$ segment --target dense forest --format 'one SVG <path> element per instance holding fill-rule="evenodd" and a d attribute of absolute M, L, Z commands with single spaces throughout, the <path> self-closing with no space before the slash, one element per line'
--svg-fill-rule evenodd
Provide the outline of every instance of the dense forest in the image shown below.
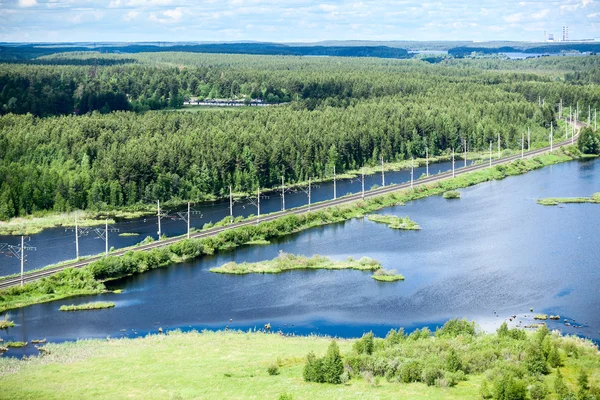
<path fill-rule="evenodd" d="M 0 64 L 0 178 L 0 219 L 4 219 L 46 210 L 101 209 L 132 206 L 157 201 L 200 200 L 211 194 L 222 195 L 231 184 L 237 192 L 277 185 L 283 175 L 289 183 L 330 175 L 334 165 L 339 172 L 377 162 L 382 157 L 389 162 L 424 156 L 426 146 L 432 155 L 447 153 L 451 148 L 487 149 L 490 141 L 501 135 L 503 148 L 519 148 L 522 132 L 530 127 L 534 144 L 545 144 L 550 124 L 557 125 L 557 102 L 595 108 L 600 105 L 600 88 L 572 74 L 585 74 L 600 65 L 600 57 L 579 57 L 581 65 L 558 58 L 553 66 L 546 58 L 541 68 L 510 68 L 511 63 L 489 65 L 473 60 L 445 62 L 433 65 L 417 60 L 313 58 L 224 55 L 204 55 L 169 52 L 120 56 L 83 53 L 55 55 L 40 58 L 45 64 L 56 60 L 58 65 Z M 188 96 L 226 98 L 247 96 L 291 104 L 276 107 L 235 109 L 222 112 L 207 111 L 192 113 L 147 110 L 178 106 Z M 127 58 L 127 62 L 84 65 L 85 59 L 116 60 Z"/>

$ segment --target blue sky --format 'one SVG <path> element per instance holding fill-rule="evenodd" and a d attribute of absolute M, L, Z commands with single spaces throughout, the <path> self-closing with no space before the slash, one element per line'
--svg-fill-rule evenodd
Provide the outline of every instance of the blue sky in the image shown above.
<path fill-rule="evenodd" d="M 600 37 L 600 0 L 526 1 L 457 0 L 441 1 L 342 0 L 322 2 L 303 0 L 280 1 L 272 0 L 215 0 L 201 1 L 179 0 L 117 0 L 103 1 L 57 0 L 0 0 L 0 41 L 232 41 L 249 40 L 283 42 L 338 40 L 516 40 L 542 41 L 544 30 L 561 37 L 562 25 L 568 25 L 571 39 Z"/>

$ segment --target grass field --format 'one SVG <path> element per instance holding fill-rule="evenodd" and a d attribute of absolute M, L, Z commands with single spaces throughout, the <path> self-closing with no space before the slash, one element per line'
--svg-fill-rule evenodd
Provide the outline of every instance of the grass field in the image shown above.
<path fill-rule="evenodd" d="M 326 351 L 331 339 L 312 337 L 284 337 L 276 334 L 208 332 L 149 336 L 144 338 L 103 341 L 95 340 L 45 346 L 51 351 L 51 355 L 25 362 L 0 358 L 0 399 L 11 399 L 133 399 L 277 399 L 280 394 L 290 393 L 293 399 L 394 399 L 403 398 L 458 399 L 475 398 L 479 385 L 478 379 L 461 382 L 454 388 L 440 389 L 419 383 L 409 384 L 388 383 L 383 379 L 377 388 L 361 379 L 353 379 L 345 385 L 310 383 L 303 382 L 302 371 L 306 354 L 310 351 L 323 355 Z M 270 376 L 267 372 L 267 366 L 279 362 L 280 375 Z M 351 341 L 338 340 L 342 354 L 351 350 Z"/>
<path fill-rule="evenodd" d="M 44 356 L 23 360 L 0 358 L 0 399 L 193 399 L 278 399 L 284 392 L 295 399 L 477 399 L 486 374 L 472 373 L 452 387 L 428 386 L 424 383 L 403 383 L 393 379 L 370 379 L 354 376 L 347 382 L 339 385 L 304 382 L 303 371 L 307 353 L 313 352 L 318 356 L 324 356 L 332 338 L 318 337 L 287 337 L 279 334 L 228 332 L 195 332 L 183 333 L 176 331 L 164 335 L 154 334 L 142 338 L 130 339 L 87 340 L 60 344 L 49 344 L 44 347 Z M 521 345 L 535 342 L 535 336 L 530 334 L 527 339 L 501 339 L 495 335 L 440 337 L 436 335 L 414 339 L 406 336 L 396 347 L 405 357 L 414 358 L 440 357 L 440 351 L 450 346 L 485 354 L 485 349 L 495 347 L 501 354 L 496 371 L 503 370 L 500 365 L 517 363 L 516 357 L 522 358 Z M 582 367 L 588 372 L 590 386 L 596 387 L 600 379 L 599 357 L 596 348 L 578 339 L 555 336 L 552 340 L 560 344 L 561 349 L 577 349 L 578 357 L 562 355 L 565 364 L 561 369 L 566 384 L 572 392 L 577 389 L 577 376 Z M 357 340 L 337 339 L 342 357 L 357 360 L 356 350 Z M 539 378 L 552 391 L 556 370 L 551 370 L 549 374 Z M 377 356 L 357 356 L 376 359 L 385 353 L 383 339 L 376 339 Z M 278 374 L 270 375 L 266 370 L 273 365 L 277 366 Z M 460 355 L 465 360 L 468 356 L 463 350 Z M 530 378 L 534 383 L 538 378 Z"/>

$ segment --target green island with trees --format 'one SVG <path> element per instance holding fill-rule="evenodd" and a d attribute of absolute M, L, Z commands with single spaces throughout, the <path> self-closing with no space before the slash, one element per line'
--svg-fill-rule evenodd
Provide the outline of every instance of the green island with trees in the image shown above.
<path fill-rule="evenodd" d="M 462 320 L 451 320 L 434 332 L 424 328 L 407 334 L 402 329 L 390 331 L 385 338 L 376 338 L 371 332 L 358 339 L 345 339 L 314 336 L 288 336 L 276 333 L 227 331 L 182 332 L 177 330 L 133 339 L 95 339 L 44 345 L 44 356 L 24 360 L 0 358 L 0 391 L 8 398 L 40 396 L 46 399 L 73 399 L 90 397 L 111 399 L 125 397 L 146 398 L 159 391 L 165 396 L 173 398 L 202 395 L 212 399 L 256 395 L 276 399 L 322 398 L 327 399 L 382 399 L 409 398 L 455 399 L 474 398 L 506 400 L 535 399 L 594 399 L 600 396 L 599 350 L 592 342 L 573 336 L 563 336 L 543 326 L 533 333 L 504 324 L 494 333 L 481 333 L 473 323 Z M 95 371 L 85 375 L 86 386 L 75 379 L 83 371 Z M 168 367 L 156 368 L 166 362 Z"/>
<path fill-rule="evenodd" d="M 362 257 L 359 261 L 349 256 L 346 260 L 340 261 L 335 261 L 327 257 L 316 255 L 309 257 L 280 252 L 278 256 L 271 260 L 263 261 L 252 263 L 243 263 L 229 262 L 219 267 L 211 268 L 210 272 L 225 274 L 239 274 L 266 273 L 275 274 L 295 270 L 311 270 L 322 269 L 333 270 L 352 269 L 362 271 L 375 271 L 381 269 L 381 264 L 377 261 L 367 257 Z"/>
<path fill-rule="evenodd" d="M 106 309 L 115 307 L 115 302 L 91 302 L 83 304 L 75 305 L 64 305 L 59 308 L 60 311 L 66 311 L 70 312 L 72 311 L 93 310 Z"/>

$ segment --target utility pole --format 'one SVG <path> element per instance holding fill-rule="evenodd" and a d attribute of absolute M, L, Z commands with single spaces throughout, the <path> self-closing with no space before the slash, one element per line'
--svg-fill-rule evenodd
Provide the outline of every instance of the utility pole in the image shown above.
<path fill-rule="evenodd" d="M 492 165 L 492 141 L 490 141 L 490 149 L 489 164 L 490 168 Z"/>
<path fill-rule="evenodd" d="M 365 176 L 364 171 L 364 167 L 362 167 L 362 198 L 364 201 L 365 195 L 365 187 L 364 182 Z"/>
<path fill-rule="evenodd" d="M 285 211 L 285 191 L 284 176 L 282 176 L 282 211 Z"/>
<path fill-rule="evenodd" d="M 10 253 L 20 260 L 21 285 L 22 287 L 24 284 L 24 264 L 26 261 L 25 250 L 36 250 L 36 247 L 26 246 L 24 243 L 24 236 L 21 236 L 21 246 L 14 245 L 10 245 L 5 243 L 0 243 L 0 252 L 1 254 L 6 247 Z"/>
<path fill-rule="evenodd" d="M 553 124 L 551 124 L 550 141 L 550 150 L 552 153 L 553 149 Z"/>
<path fill-rule="evenodd" d="M 411 157 L 411 189 L 413 188 L 414 172 L 414 157 Z"/>
<path fill-rule="evenodd" d="M 429 174 L 428 157 L 428 149 L 426 146 L 426 175 L 428 178 Z"/>
<path fill-rule="evenodd" d="M 260 220 L 260 185 L 257 189 L 257 224 Z"/>
<path fill-rule="evenodd" d="M 333 184 L 334 193 L 334 197 L 333 195 L 334 201 L 337 197 L 336 188 L 336 175 L 335 164 L 333 167 L 333 180 L 334 186 Z"/>
<path fill-rule="evenodd" d="M 385 183 L 384 168 L 384 163 L 383 156 L 381 156 L 382 173 L 382 187 L 385 187 Z"/>
<path fill-rule="evenodd" d="M 188 203 L 187 212 L 177 212 L 178 215 L 180 219 L 186 222 L 187 226 L 187 237 L 189 240 L 190 236 L 190 232 L 191 216 L 194 214 L 199 214 L 201 219 L 203 215 L 202 215 L 201 211 L 191 210 L 191 204 L 188 200 Z"/>
<path fill-rule="evenodd" d="M 594 131 L 598 130 L 597 129 L 597 109 L 595 109 L 594 114 Z"/>
<path fill-rule="evenodd" d="M 566 119 L 565 117 L 565 141 L 568 140 L 568 128 L 569 124 L 567 120 Z"/>
<path fill-rule="evenodd" d="M 455 176 L 455 156 L 454 147 L 452 150 L 452 173 L 453 179 Z"/>
<path fill-rule="evenodd" d="M 230 196 L 230 223 L 233 223 L 233 199 L 232 190 L 232 186 L 229 186 Z"/>
<path fill-rule="evenodd" d="M 530 129 L 528 126 L 528 151 L 532 150 L 531 149 L 530 144 L 531 146 L 530 135 Z"/>
<path fill-rule="evenodd" d="M 95 228 L 94 230 L 96 233 L 98 238 L 99 238 L 105 241 L 105 254 L 108 255 L 109 251 L 109 232 L 117 232 L 120 230 L 116 228 L 110 228 L 109 230 L 108 223 L 108 218 L 106 218 L 105 223 L 105 227 L 104 229 L 100 228 Z"/>
<path fill-rule="evenodd" d="M 571 105 L 569 108 L 569 123 L 571 126 L 571 133 L 573 136 L 573 119 Z"/>
<path fill-rule="evenodd" d="M 590 126 L 591 126 L 591 105 L 588 105 L 588 118 L 587 125 Z"/>
<path fill-rule="evenodd" d="M 311 179 L 309 176 L 308 193 L 308 209 L 310 212 L 311 206 Z"/>
<path fill-rule="evenodd" d="M 77 261 L 79 258 L 79 237 L 83 236 L 87 236 L 89 232 L 89 228 L 81 228 L 78 226 L 78 222 L 76 218 L 75 221 L 75 227 L 73 228 L 66 228 L 65 231 L 75 231 L 76 256 Z"/>
<path fill-rule="evenodd" d="M 559 108 L 559 119 L 562 119 L 562 98 L 560 99 Z"/>
<path fill-rule="evenodd" d="M 161 233 L 162 235 L 161 228 L 161 219 L 167 216 L 168 212 L 167 210 L 162 210 L 160 207 L 160 200 L 157 200 L 157 210 L 158 230 L 158 240 L 161 240 Z"/>

